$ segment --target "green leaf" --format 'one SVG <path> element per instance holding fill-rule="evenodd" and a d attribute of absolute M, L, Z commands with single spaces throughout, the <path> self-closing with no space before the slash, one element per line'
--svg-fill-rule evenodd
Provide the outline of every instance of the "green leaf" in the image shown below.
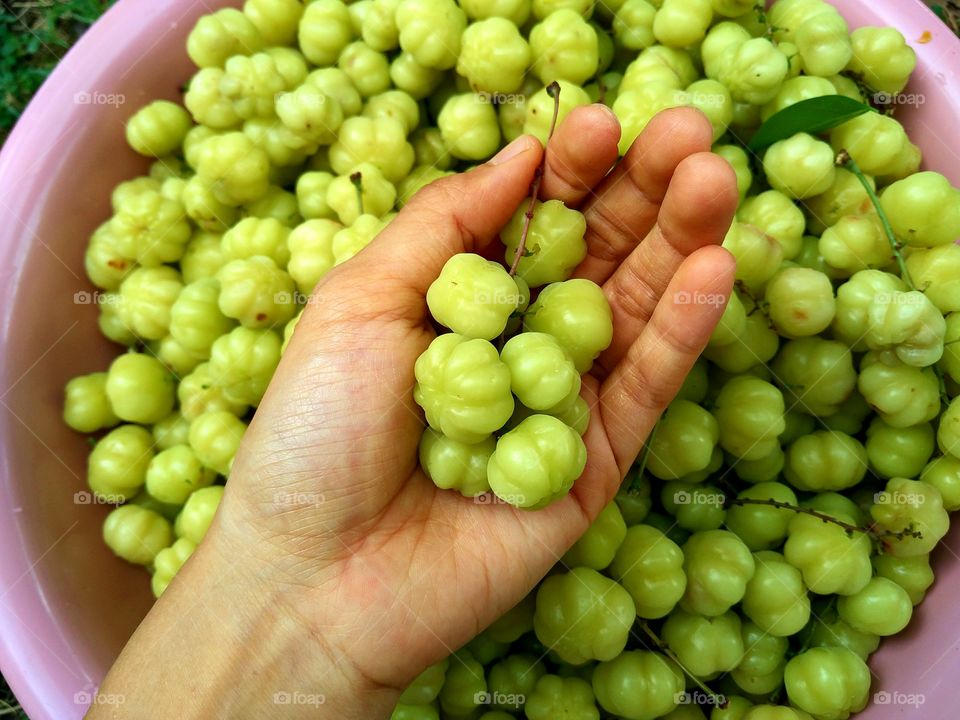
<path fill-rule="evenodd" d="M 755 132 L 747 147 L 754 152 L 759 152 L 777 142 L 791 137 L 797 133 L 804 132 L 815 135 L 838 126 L 865 113 L 875 111 L 869 106 L 842 95 L 814 97 L 800 102 L 783 109 L 772 116 Z"/>

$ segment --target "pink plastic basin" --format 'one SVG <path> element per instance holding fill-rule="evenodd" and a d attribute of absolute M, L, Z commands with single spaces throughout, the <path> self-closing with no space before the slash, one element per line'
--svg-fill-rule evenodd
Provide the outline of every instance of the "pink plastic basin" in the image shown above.
<path fill-rule="evenodd" d="M 63 426 L 60 418 L 62 386 L 73 375 L 103 369 L 115 351 L 97 331 L 93 289 L 84 278 L 82 256 L 89 233 L 110 214 L 109 197 L 114 184 L 144 171 L 148 163 L 125 148 L 123 122 L 141 105 L 155 98 L 176 98 L 191 69 L 183 44 L 196 17 L 228 2 L 209 0 L 120 0 L 68 54 L 31 104 L 0 154 L 0 341 L 4 350 L 0 359 L 0 668 L 33 720 L 68 720 L 81 717 L 95 688 L 152 601 L 144 572 L 113 557 L 100 541 L 100 526 L 108 508 L 84 503 L 86 442 Z M 885 643 L 871 661 L 878 700 L 861 717 L 867 720 L 914 718 L 952 720 L 958 716 L 953 695 L 960 682 L 960 549 L 960 529 L 953 530 L 936 554 L 937 582 L 906 633 Z M 876 3 L 866 0 L 835 0 L 852 25 L 887 24 L 899 28 L 916 47 L 921 61 L 909 92 L 924 97 L 923 105 L 903 108 L 901 117 L 927 157 L 927 165 L 960 184 L 960 92 L 960 42 L 917 0 Z"/>

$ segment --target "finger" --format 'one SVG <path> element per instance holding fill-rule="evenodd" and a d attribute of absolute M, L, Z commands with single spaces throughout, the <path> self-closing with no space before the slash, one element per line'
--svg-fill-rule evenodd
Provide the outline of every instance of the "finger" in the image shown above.
<path fill-rule="evenodd" d="M 617 466 L 616 458 L 613 454 L 606 431 L 601 421 L 599 405 L 600 384 L 595 377 L 588 375 L 583 378 L 581 394 L 591 411 L 591 420 L 583 437 L 588 450 L 586 467 L 570 492 L 591 522 L 611 500 L 618 490 L 623 478 Z"/>
<path fill-rule="evenodd" d="M 595 104 L 575 108 L 559 126 L 547 145 L 544 174 L 539 198 L 546 200 L 555 199 L 563 202 L 570 207 L 578 207 L 608 173 L 618 158 L 617 144 L 620 137 L 620 126 L 613 112 L 604 105 Z"/>
<path fill-rule="evenodd" d="M 647 237 L 624 261 L 603 287 L 613 313 L 614 338 L 611 344 L 598 361 L 602 369 L 612 370 L 648 322 L 660 298 L 685 258 L 702 247 L 721 244 L 733 219 L 738 202 L 735 173 L 725 160 L 711 153 L 698 153 L 683 160 L 677 168 L 662 204 L 656 225 Z"/>
<path fill-rule="evenodd" d="M 588 255 L 574 275 L 602 284 L 649 232 L 656 221 L 660 206 L 675 171 L 682 160 L 695 153 L 709 151 L 712 141 L 712 127 L 701 111 L 691 108 L 676 108 L 662 112 L 653 118 L 614 170 L 598 187 L 596 193 L 582 208 L 587 220 L 587 236 Z"/>
<path fill-rule="evenodd" d="M 601 417 L 621 473 L 625 473 L 636 457 L 656 419 L 675 395 L 693 364 L 704 348 L 712 331 L 722 314 L 733 285 L 735 266 L 734 258 L 723 248 L 709 246 L 696 251 L 683 262 L 653 313 L 651 320 L 600 388 L 600 407 Z"/>
<path fill-rule="evenodd" d="M 535 172 L 542 158 L 543 150 L 538 140 L 531 136 L 521 136 L 508 145 L 494 158 L 468 172 L 442 178 L 419 191 L 362 255 L 364 263 L 351 263 L 355 271 L 364 272 L 372 266 L 397 294 L 399 302 L 407 292 L 423 296 L 449 257 L 462 252 L 481 252 L 492 242 L 520 204 L 528 195 Z"/>

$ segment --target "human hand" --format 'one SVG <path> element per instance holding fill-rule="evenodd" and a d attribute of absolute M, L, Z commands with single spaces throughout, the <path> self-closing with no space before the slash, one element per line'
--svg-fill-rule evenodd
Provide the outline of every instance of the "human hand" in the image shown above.
<path fill-rule="evenodd" d="M 283 647 L 247 690 L 248 701 L 230 716 L 270 715 L 268 688 L 291 688 L 280 667 L 326 696 L 329 718 L 385 717 L 401 689 L 422 669 L 458 648 L 528 593 L 612 498 L 663 408 L 673 397 L 723 311 L 722 303 L 676 303 L 676 297 L 728 296 L 733 282 L 734 259 L 720 247 L 738 202 L 734 174 L 725 161 L 710 153 L 711 127 L 703 116 L 693 109 L 672 109 L 655 118 L 623 159 L 616 164 L 619 127 L 612 113 L 600 105 L 576 109 L 558 129 L 547 150 L 541 198 L 558 198 L 586 215 L 588 256 L 574 274 L 601 284 L 613 311 L 614 339 L 583 381 L 582 395 L 591 407 L 587 466 L 569 496 L 540 511 L 528 512 L 500 503 L 489 504 L 436 488 L 417 465 L 417 448 L 424 420 L 412 397 L 414 361 L 435 336 L 423 296 L 447 259 L 458 251 L 501 256 L 497 233 L 526 197 L 544 152 L 536 139 L 521 137 L 486 165 L 428 186 L 359 256 L 329 272 L 318 285 L 236 458 L 219 514 L 200 550 L 156 606 L 141 633 L 162 633 L 157 615 L 172 619 L 200 584 L 240 618 L 229 621 L 234 631 L 272 611 L 282 618 Z M 138 667 L 136 651 L 127 650 L 119 666 Z"/>

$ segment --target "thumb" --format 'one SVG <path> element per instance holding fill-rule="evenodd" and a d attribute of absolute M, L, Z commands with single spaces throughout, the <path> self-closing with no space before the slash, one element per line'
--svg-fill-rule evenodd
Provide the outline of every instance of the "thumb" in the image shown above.
<path fill-rule="evenodd" d="M 411 290 L 422 297 L 449 258 L 460 252 L 475 252 L 480 254 L 499 232 L 529 193 L 532 181 L 543 156 L 543 148 L 536 138 L 526 135 L 514 140 L 489 161 L 467 172 L 440 179 L 420 190 L 389 225 L 371 244 L 363 258 L 381 272 L 397 272 L 395 278 L 403 283 L 404 289 Z"/>

